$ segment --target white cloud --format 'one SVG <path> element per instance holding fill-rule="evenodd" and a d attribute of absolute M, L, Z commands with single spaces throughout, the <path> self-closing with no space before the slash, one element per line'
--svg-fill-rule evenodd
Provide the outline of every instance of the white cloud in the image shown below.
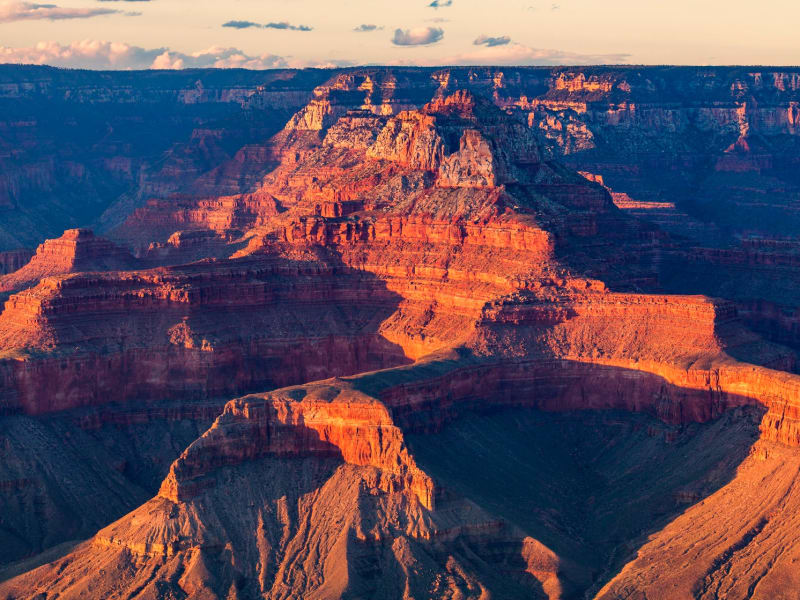
<path fill-rule="evenodd" d="M 58 20 L 88 18 L 103 15 L 119 13 L 117 9 L 99 8 L 63 8 L 53 4 L 47 4 L 23 2 L 12 0 L 0 1 L 0 23 L 12 22 L 26 20 Z"/>
<path fill-rule="evenodd" d="M 251 55 L 235 47 L 213 46 L 197 52 L 185 53 L 167 47 L 145 48 L 124 43 L 94 40 L 84 40 L 66 44 L 50 41 L 38 43 L 30 47 L 14 47 L 0 46 L 0 63 L 46 64 L 65 68 L 124 69 L 237 68 L 257 69 L 319 67 L 333 68 L 353 65 L 353 61 L 310 61 L 272 54 Z M 491 46 L 473 46 L 474 50 L 459 54 L 426 60 L 422 59 L 392 61 L 396 64 L 430 66 L 437 65 L 561 65 L 616 64 L 628 62 L 629 54 L 584 54 L 560 50 L 533 48 L 514 42 L 508 44 Z M 408 41 L 428 39 L 408 31 Z M 419 44 L 431 42 L 415 41 Z"/>
<path fill-rule="evenodd" d="M 440 65 L 478 65 L 505 66 L 562 65 L 615 64 L 626 63 L 631 56 L 627 54 L 585 54 L 553 49 L 532 48 L 518 43 L 513 43 L 505 45 L 485 46 L 480 49 L 423 63 L 419 61 L 415 64 Z"/>
<path fill-rule="evenodd" d="M 427 45 L 437 42 L 443 38 L 444 32 L 441 28 L 433 27 L 422 27 L 413 29 L 396 29 L 391 42 L 396 45 L 405 46 Z"/>
<path fill-rule="evenodd" d="M 65 45 L 54 42 L 39 42 L 35 46 L 19 48 L 0 46 L 0 62 L 35 64 L 46 64 L 63 67 L 84 68 L 112 68 L 125 69 L 149 67 L 155 59 L 164 49 L 155 49 L 149 50 L 123 43 L 91 40 L 86 40 Z"/>
<path fill-rule="evenodd" d="M 285 57 L 269 54 L 265 54 L 254 56 L 248 55 L 236 48 L 215 46 L 201 51 L 188 54 L 167 50 L 158 55 L 148 67 L 156 69 L 173 69 L 210 67 L 219 68 L 238 68 L 257 69 L 280 68 L 291 66 Z"/>
<path fill-rule="evenodd" d="M 254 69 L 346 66 L 352 64 L 348 61 L 337 61 L 316 63 L 270 54 L 250 55 L 234 47 L 213 46 L 204 50 L 188 54 L 165 48 L 148 49 L 123 43 L 93 40 L 86 40 L 67 44 L 51 41 L 38 43 L 34 46 L 20 48 L 0 46 L 0 63 L 46 64 L 61 67 L 99 69 L 169 69 L 214 67 L 219 68 L 243 68 Z"/>

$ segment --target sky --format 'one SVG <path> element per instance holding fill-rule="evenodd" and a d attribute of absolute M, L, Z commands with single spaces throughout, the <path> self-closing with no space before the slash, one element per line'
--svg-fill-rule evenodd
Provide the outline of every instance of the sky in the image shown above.
<path fill-rule="evenodd" d="M 374 64 L 399 65 L 446 65 L 723 64 L 793 65 L 800 63 L 800 4 L 795 0 L 541 0 L 37 0 L 31 2 L 0 0 L 0 62 L 46 64 L 73 68 L 118 69 L 210 67 L 272 68 Z"/>

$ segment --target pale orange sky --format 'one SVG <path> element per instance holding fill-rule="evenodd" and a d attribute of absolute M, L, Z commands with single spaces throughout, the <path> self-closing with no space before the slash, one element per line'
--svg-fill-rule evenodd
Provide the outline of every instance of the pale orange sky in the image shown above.
<path fill-rule="evenodd" d="M 800 60 L 800 36 L 797 32 L 800 3 L 787 0 L 675 0 L 668 2 L 649 0 L 495 0 L 439 0 L 439 8 L 429 6 L 433 0 L 344 0 L 337 2 L 318 0 L 111 0 L 51 0 L 32 2 L 0 0 L 0 62 L 28 62 L 100 68 L 124 68 L 200 66 L 245 66 L 254 68 L 330 64 L 565 64 L 610 63 L 677 64 L 798 64 Z M 239 28 L 222 26 L 229 21 L 240 21 Z M 353 31 L 361 25 L 369 25 L 366 31 Z"/>

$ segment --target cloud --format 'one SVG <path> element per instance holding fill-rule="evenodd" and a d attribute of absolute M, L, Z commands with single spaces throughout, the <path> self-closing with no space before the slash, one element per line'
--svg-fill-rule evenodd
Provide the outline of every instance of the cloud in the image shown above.
<path fill-rule="evenodd" d="M 65 45 L 54 42 L 40 42 L 33 47 L 19 48 L 0 46 L 0 62 L 35 64 L 47 64 L 63 67 L 90 68 L 143 68 L 151 65 L 158 55 L 166 50 L 162 48 L 148 50 L 143 48 L 122 43 L 108 42 L 92 40 L 85 40 Z"/>
<path fill-rule="evenodd" d="M 62 8 L 54 4 L 41 4 L 7 0 L 0 2 L 0 23 L 28 20 L 57 20 L 87 18 L 103 15 L 113 14 L 121 12 L 115 9 L 99 8 Z"/>
<path fill-rule="evenodd" d="M 427 45 L 435 43 L 441 40 L 444 36 L 444 32 L 441 28 L 433 27 L 422 27 L 413 29 L 396 29 L 391 40 L 393 44 L 401 46 L 408 46 Z"/>
<path fill-rule="evenodd" d="M 490 47 L 505 45 L 509 44 L 511 40 L 509 36 L 489 37 L 491 36 L 481 35 L 473 41 L 473 45 L 484 45 Z"/>
<path fill-rule="evenodd" d="M 222 27 L 234 28 L 237 29 L 260 28 L 265 28 L 283 30 L 303 31 L 305 32 L 310 31 L 314 28 L 304 25 L 295 26 L 287 22 L 271 22 L 263 25 L 252 21 L 242 20 L 233 20 L 223 23 Z M 125 0 L 129 2 L 133 0 Z"/>
<path fill-rule="evenodd" d="M 306 31 L 310 31 L 314 28 L 304 25 L 300 25 L 296 26 L 291 24 L 287 22 L 271 22 L 264 25 L 265 28 L 277 29 L 282 30 Z"/>
<path fill-rule="evenodd" d="M 353 32 L 368 32 L 382 30 L 385 28 L 383 26 L 379 26 L 372 24 L 362 24 L 353 28 Z"/>
<path fill-rule="evenodd" d="M 0 63 L 46 64 L 66 68 L 111 69 L 146 69 L 215 68 L 239 68 L 256 69 L 351 66 L 351 61 L 337 61 L 318 63 L 269 54 L 250 55 L 236 48 L 213 46 L 201 51 L 187 54 L 163 47 L 149 49 L 118 42 L 85 40 L 68 44 L 53 42 L 40 42 L 34 46 L 20 48 L 0 46 Z"/>
<path fill-rule="evenodd" d="M 259 24 L 251 21 L 234 20 L 223 23 L 222 27 L 234 28 L 238 29 L 253 28 L 259 28 L 263 27 Z"/>
<path fill-rule="evenodd" d="M 452 6 L 454 0 L 432 0 L 428 6 L 433 8 L 437 8 L 446 7 Z"/>
<path fill-rule="evenodd" d="M 551 11 L 555 11 L 560 9 L 560 5 L 553 3 L 549 6 Z M 529 5 L 527 8 L 528 11 L 534 11 L 539 9 L 534 5 Z"/>
<path fill-rule="evenodd" d="M 411 61 L 396 61 L 395 64 L 429 66 L 458 65 L 515 66 L 617 64 L 623 64 L 629 61 L 630 54 L 585 54 L 553 49 L 532 48 L 518 43 L 511 43 L 506 45 L 492 46 L 486 46 L 471 52 L 434 59 Z"/>
<path fill-rule="evenodd" d="M 215 46 L 201 51 L 189 54 L 168 50 L 164 51 L 157 56 L 147 68 L 162 69 L 205 68 L 209 67 L 220 68 L 235 68 L 258 69 L 280 68 L 289 67 L 289 62 L 283 57 L 277 55 L 267 54 L 252 56 L 247 54 L 236 48 Z"/>

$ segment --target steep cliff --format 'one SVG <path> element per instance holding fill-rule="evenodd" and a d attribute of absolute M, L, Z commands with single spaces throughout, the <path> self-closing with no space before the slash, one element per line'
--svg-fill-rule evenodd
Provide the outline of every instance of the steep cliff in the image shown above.
<path fill-rule="evenodd" d="M 132 255 L 126 250 L 105 239 L 96 237 L 91 230 L 83 229 L 66 230 L 60 238 L 48 240 L 39 246 L 28 262 L 8 275 L 0 277 L 0 291 L 5 292 L 19 290 L 36 284 L 43 278 L 49 276 L 92 271 L 122 270 L 135 268 L 138 264 Z"/>
<path fill-rule="evenodd" d="M 678 237 L 691 239 L 688 245 L 736 250 L 740 236 L 773 239 L 793 234 L 798 224 L 792 205 L 800 192 L 796 180 L 798 102 L 797 73 L 790 69 L 635 67 L 587 67 L 579 69 L 527 68 L 360 69 L 336 74 L 313 90 L 313 101 L 292 119 L 276 141 L 243 148 L 236 158 L 183 186 L 190 193 L 170 201 L 167 188 L 154 193 L 163 197 L 140 211 L 120 230 L 119 238 L 143 251 L 152 242 L 162 244 L 174 232 L 185 228 L 214 230 L 222 220 L 253 222 L 272 210 L 270 202 L 254 209 L 251 202 L 235 200 L 220 214 L 209 193 L 216 188 L 226 194 L 257 190 L 261 178 L 282 161 L 301 161 L 322 136 L 339 151 L 355 143 L 370 147 L 367 152 L 409 167 L 416 157 L 437 160 L 446 152 L 450 157 L 442 167 L 441 182 L 449 181 L 450 162 L 466 174 L 458 185 L 482 186 L 509 178 L 487 159 L 501 156 L 505 146 L 487 153 L 486 143 L 501 136 L 443 133 L 437 147 L 426 148 L 421 109 L 427 104 L 437 105 L 461 88 L 474 97 L 493 102 L 545 140 L 537 151 L 601 178 L 623 210 Z M 744 269 L 729 270 L 711 258 L 700 274 L 674 285 L 670 270 L 663 272 L 662 290 L 741 298 L 740 309 L 754 317 L 748 321 L 776 342 L 797 344 L 791 322 L 773 313 L 794 314 L 800 305 L 770 292 L 767 307 L 757 292 L 746 294 L 752 280 L 770 280 L 771 275 Z M 340 215 L 353 210 L 347 199 L 377 184 L 376 174 L 363 173 L 347 185 L 325 186 L 325 169 L 302 178 L 302 184 L 317 191 L 321 212 Z M 685 259 L 687 248 L 674 255 L 666 253 L 667 265 L 681 263 L 677 268 L 695 270 Z M 652 276 L 636 283 L 638 289 L 658 289 Z M 419 184 L 405 180 L 395 195 Z M 731 285 L 713 284 L 722 271 Z M 359 111 L 359 118 L 338 120 L 350 111 Z M 247 167 L 245 155 L 262 156 Z M 398 147 L 389 148 L 384 140 L 398 140 Z M 388 128 L 380 132 L 377 126 L 388 118 Z M 463 143 L 465 152 L 451 153 Z M 480 120 L 487 126 L 485 110 Z"/>
<path fill-rule="evenodd" d="M 367 68 L 342 72 L 318 71 L 222 72 L 191 70 L 180 73 L 68 73 L 49 68 L 5 66 L 3 71 L 4 143 L 0 146 L 6 223 L 0 239 L 6 247 L 34 245 L 70 226 L 89 226 L 98 218 L 104 229 L 118 225 L 149 197 L 162 197 L 194 187 L 224 195 L 252 191 L 236 184 L 235 177 L 258 177 L 257 169 L 241 170 L 247 147 L 254 154 L 300 108 L 287 127 L 295 135 L 323 132 L 350 109 L 392 117 L 464 88 L 513 113 L 548 140 L 548 151 L 564 158 L 576 168 L 604 175 L 609 186 L 638 200 L 676 202 L 693 216 L 734 230 L 751 228 L 770 235 L 795 231 L 797 222 L 790 203 L 798 192 L 794 176 L 800 116 L 796 70 L 728 67 L 447 68 L 443 69 Z M 71 143 L 75 131 L 94 136 L 93 156 L 86 155 Z M 67 116 L 58 122 L 46 118 L 47 113 Z M 759 203 L 751 203 L 753 193 L 763 197 Z"/>
<path fill-rule="evenodd" d="M 3 275 L 14 272 L 22 267 L 30 260 L 34 253 L 33 251 L 26 249 L 17 249 L 0 253 L 0 269 Z"/>

